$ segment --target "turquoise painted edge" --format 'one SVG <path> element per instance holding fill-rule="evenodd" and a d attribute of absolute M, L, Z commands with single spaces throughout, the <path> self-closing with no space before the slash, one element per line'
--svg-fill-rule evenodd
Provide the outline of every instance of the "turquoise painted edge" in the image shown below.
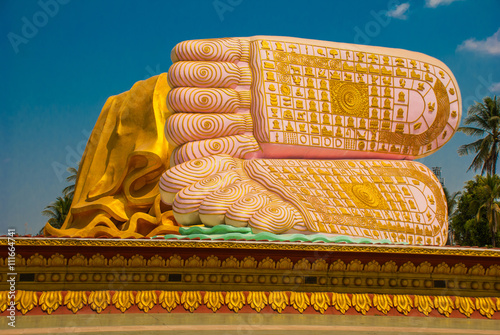
<path fill-rule="evenodd" d="M 375 244 L 409 244 L 407 243 L 395 243 L 387 239 L 374 240 L 369 238 L 344 236 L 345 235 L 312 234 L 308 235 L 302 234 L 284 234 L 278 235 L 267 232 L 262 232 L 254 235 L 249 227 L 235 227 L 227 225 L 219 225 L 214 227 L 179 227 L 179 235 L 168 234 L 163 236 L 166 239 L 181 239 L 220 240 L 261 241 L 275 241 L 282 242 L 286 241 L 295 242 L 313 242 L 336 243 Z M 156 238 L 159 236 L 155 236 L 151 238 Z"/>

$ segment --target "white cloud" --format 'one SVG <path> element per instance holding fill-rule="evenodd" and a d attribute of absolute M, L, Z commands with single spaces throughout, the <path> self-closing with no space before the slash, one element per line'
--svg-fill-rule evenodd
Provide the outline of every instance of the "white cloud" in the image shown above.
<path fill-rule="evenodd" d="M 459 0 L 426 0 L 425 7 L 435 8 L 441 5 L 448 5 L 456 1 L 461 1 Z"/>
<path fill-rule="evenodd" d="M 498 83 L 494 83 L 489 87 L 489 91 L 492 92 L 500 92 L 500 82 L 496 82 Z"/>
<path fill-rule="evenodd" d="M 406 20 L 407 18 L 406 12 L 407 12 L 410 6 L 410 4 L 408 3 L 402 3 L 394 8 L 394 9 L 388 11 L 386 14 L 388 17 L 392 17 L 397 19 Z"/>
<path fill-rule="evenodd" d="M 458 46 L 457 50 L 468 50 L 493 55 L 500 55 L 500 29 L 485 40 L 479 40 L 479 41 L 474 38 L 468 39 Z"/>

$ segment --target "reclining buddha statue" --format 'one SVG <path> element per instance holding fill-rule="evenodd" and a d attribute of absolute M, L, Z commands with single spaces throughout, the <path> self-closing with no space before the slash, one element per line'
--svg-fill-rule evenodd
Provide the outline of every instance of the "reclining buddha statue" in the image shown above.
<path fill-rule="evenodd" d="M 176 233 L 180 227 L 194 225 L 248 227 L 254 232 L 342 235 L 414 244 L 445 245 L 448 233 L 447 208 L 441 184 L 428 168 L 411 160 L 432 154 L 450 140 L 459 125 L 461 110 L 460 92 L 452 73 L 442 62 L 429 56 L 404 50 L 282 37 L 258 36 L 254 37 L 184 41 L 173 48 L 171 56 L 173 63 L 168 73 L 135 84 L 129 92 L 109 98 L 94 129 L 81 162 L 72 207 L 61 230 L 46 225 L 46 235 L 84 237 L 145 237 Z"/>

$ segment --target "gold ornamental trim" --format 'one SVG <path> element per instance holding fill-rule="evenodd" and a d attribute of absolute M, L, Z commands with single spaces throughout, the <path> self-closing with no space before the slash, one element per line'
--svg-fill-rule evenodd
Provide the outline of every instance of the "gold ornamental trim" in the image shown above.
<path fill-rule="evenodd" d="M 16 246 L 35 246 L 39 247 L 46 246 L 71 247 L 109 247 L 113 248 L 120 247 L 149 248 L 153 247 L 184 248 L 213 249 L 274 250 L 283 250 L 288 251 L 292 250 L 305 251 L 334 252 L 351 252 L 401 254 L 425 255 L 461 256 L 484 257 L 495 257 L 500 258 L 500 249 L 495 249 L 460 247 L 441 247 L 406 245 L 384 245 L 372 244 L 368 245 L 352 244 L 335 244 L 300 242 L 269 242 L 247 241 L 199 241 L 187 240 L 181 241 L 177 240 L 147 239 L 128 240 L 120 239 L 90 239 L 82 238 L 78 239 L 70 238 L 30 238 L 16 237 Z M 0 238 L 0 246 L 7 245 L 8 241 L 7 238 Z"/>
<path fill-rule="evenodd" d="M 133 305 L 146 314 L 151 311 L 160 312 L 186 311 L 193 313 L 199 311 L 202 305 L 214 312 L 237 313 L 246 306 L 254 313 L 266 312 L 287 313 L 338 313 L 345 314 L 352 310 L 362 315 L 371 314 L 396 315 L 407 316 L 412 310 L 426 316 L 437 316 L 436 312 L 445 317 L 461 317 L 460 313 L 467 317 L 492 318 L 500 313 L 500 298 L 486 297 L 473 297 L 373 294 L 354 294 L 330 292 L 305 292 L 285 291 L 257 292 L 235 291 L 228 292 L 218 291 L 99 291 L 49 291 L 39 292 L 18 290 L 16 294 L 15 301 L 16 308 L 24 315 L 40 310 L 49 315 L 61 308 L 66 308 L 75 314 L 88 305 L 93 312 L 100 314 L 113 307 L 125 314 Z M 4 313 L 9 305 L 8 291 L 0 291 L 0 312 Z M 224 311 L 220 311 L 224 307 L 228 308 Z"/>
<path fill-rule="evenodd" d="M 116 250 L 108 255 L 100 248 L 93 253 L 85 255 L 78 253 L 71 256 L 56 252 L 50 255 L 38 252 L 24 256 L 20 253 L 16 255 L 15 260 L 19 289 L 49 291 L 58 290 L 63 286 L 68 291 L 79 290 L 93 291 L 112 288 L 116 285 L 127 285 L 128 290 L 160 290 L 166 287 L 172 290 L 187 290 L 194 289 L 209 291 L 222 287 L 227 290 L 238 291 L 244 289 L 248 291 L 285 291 L 289 290 L 315 292 L 327 291 L 333 285 L 337 291 L 345 293 L 365 293 L 367 288 L 372 294 L 406 294 L 445 295 L 485 297 L 500 297 L 500 265 L 496 262 L 483 262 L 479 258 L 475 262 L 453 259 L 421 260 L 407 261 L 382 257 L 346 259 L 335 253 L 315 253 L 314 257 L 290 258 L 280 254 L 263 258 L 244 255 L 197 254 L 199 249 L 187 254 L 177 254 L 175 249 L 166 254 L 155 253 L 143 254 L 121 254 Z M 8 258 L 0 258 L 0 266 L 8 266 Z M 302 305 L 303 295 L 291 299 Z M 9 287 L 5 280 L 0 286 L 0 291 Z M 258 307 L 262 297 L 255 296 L 255 302 Z M 214 309 L 217 305 L 215 298 L 211 298 Z M 60 301 L 53 296 L 54 301 Z"/>
<path fill-rule="evenodd" d="M 36 253 L 28 257 L 17 255 L 15 260 L 16 266 L 29 268 L 36 267 L 51 268 L 51 270 L 77 268 L 118 268 L 122 269 L 126 268 L 138 270 L 145 268 L 151 270 L 155 268 L 211 269 L 258 269 L 263 271 L 278 270 L 284 271 L 289 270 L 320 272 L 356 272 L 418 274 L 453 275 L 457 277 L 470 276 L 500 278 L 500 265 L 494 264 L 486 268 L 480 263 L 468 266 L 461 262 L 450 266 L 444 261 L 434 266 L 427 261 L 417 262 L 408 261 L 398 266 L 393 260 L 389 259 L 380 263 L 376 260 L 372 260 L 363 262 L 358 259 L 354 259 L 347 263 L 337 257 L 331 258 L 329 254 L 322 255 L 318 254 L 313 263 L 308 258 L 301 258 L 294 261 L 287 257 L 282 257 L 274 259 L 268 256 L 258 261 L 253 256 L 247 256 L 239 260 L 232 255 L 220 258 L 216 255 L 202 256 L 194 255 L 182 257 L 176 253 L 168 257 L 163 257 L 157 254 L 147 258 L 140 254 L 135 254 L 127 258 L 118 253 L 108 257 L 100 253 L 96 253 L 91 256 L 85 256 L 79 253 L 67 258 L 64 254 L 54 253 L 49 257 Z M 7 259 L 0 257 L 0 265 L 7 266 Z"/>

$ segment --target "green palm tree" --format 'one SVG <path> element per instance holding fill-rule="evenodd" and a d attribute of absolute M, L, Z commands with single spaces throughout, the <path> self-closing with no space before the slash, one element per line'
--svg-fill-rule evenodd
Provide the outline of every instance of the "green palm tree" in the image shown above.
<path fill-rule="evenodd" d="M 485 184 L 482 188 L 483 193 L 486 197 L 486 201 L 479 207 L 477 214 L 476 220 L 479 221 L 480 219 L 482 210 L 485 209 L 486 213 L 486 217 L 489 224 L 489 227 L 492 240 L 492 246 L 496 248 L 496 240 L 498 228 L 498 222 L 500 211 L 500 207 L 497 200 L 500 198 L 500 178 L 496 175 L 492 175 L 488 174 L 485 179 Z"/>
<path fill-rule="evenodd" d="M 77 177 L 78 171 L 75 167 L 70 167 L 66 170 L 71 174 L 65 179 L 71 184 L 63 189 L 62 194 L 63 192 L 63 197 L 57 197 L 56 201 L 45 207 L 44 211 L 42 211 L 42 215 L 49 217 L 48 223 L 56 228 L 60 228 L 64 222 L 69 211 L 71 206 L 74 195 L 75 189 L 75 184 Z M 39 233 L 39 234 L 43 234 L 43 227 Z"/>
<path fill-rule="evenodd" d="M 446 187 L 443 186 L 443 190 L 445 195 L 446 203 L 447 201 L 448 217 L 448 222 L 451 222 L 453 216 L 454 216 L 456 207 L 458 202 L 458 198 L 460 197 L 461 193 L 462 192 L 455 192 L 451 194 Z M 449 224 L 449 226 L 448 239 L 447 244 L 452 245 L 454 245 L 455 241 L 454 240 L 454 233 L 453 228 L 451 224 Z"/>
<path fill-rule="evenodd" d="M 476 155 L 473 160 L 467 171 L 473 169 L 474 171 L 481 170 L 481 176 L 485 173 L 490 174 L 496 173 L 496 167 L 499 154 L 500 130 L 500 100 L 496 96 L 492 99 L 491 97 L 485 97 L 482 103 L 476 102 L 475 105 L 468 107 L 467 118 L 463 121 L 466 126 L 457 128 L 458 130 L 468 135 L 477 137 L 480 136 L 481 138 L 471 143 L 460 146 L 457 153 L 461 156 L 475 153 Z"/>
<path fill-rule="evenodd" d="M 69 186 L 65 187 L 62 192 L 64 196 L 68 196 L 72 199 L 74 195 L 75 189 L 75 185 L 77 178 L 78 171 L 75 167 L 70 167 L 66 169 L 70 174 L 71 175 L 66 178 L 66 181 L 71 183 Z"/>
<path fill-rule="evenodd" d="M 51 203 L 49 206 L 46 206 L 44 211 L 42 211 L 42 215 L 49 217 L 48 223 L 56 228 L 60 228 L 64 222 L 69 211 L 72 201 L 72 197 L 65 195 L 62 197 L 57 197 L 56 201 Z"/>
<path fill-rule="evenodd" d="M 461 193 L 462 192 L 455 192 L 451 194 L 450 193 L 446 187 L 443 187 L 443 191 L 444 191 L 448 209 L 448 215 L 450 218 L 453 214 L 455 210 L 455 208 L 457 204 L 458 198 Z"/>

